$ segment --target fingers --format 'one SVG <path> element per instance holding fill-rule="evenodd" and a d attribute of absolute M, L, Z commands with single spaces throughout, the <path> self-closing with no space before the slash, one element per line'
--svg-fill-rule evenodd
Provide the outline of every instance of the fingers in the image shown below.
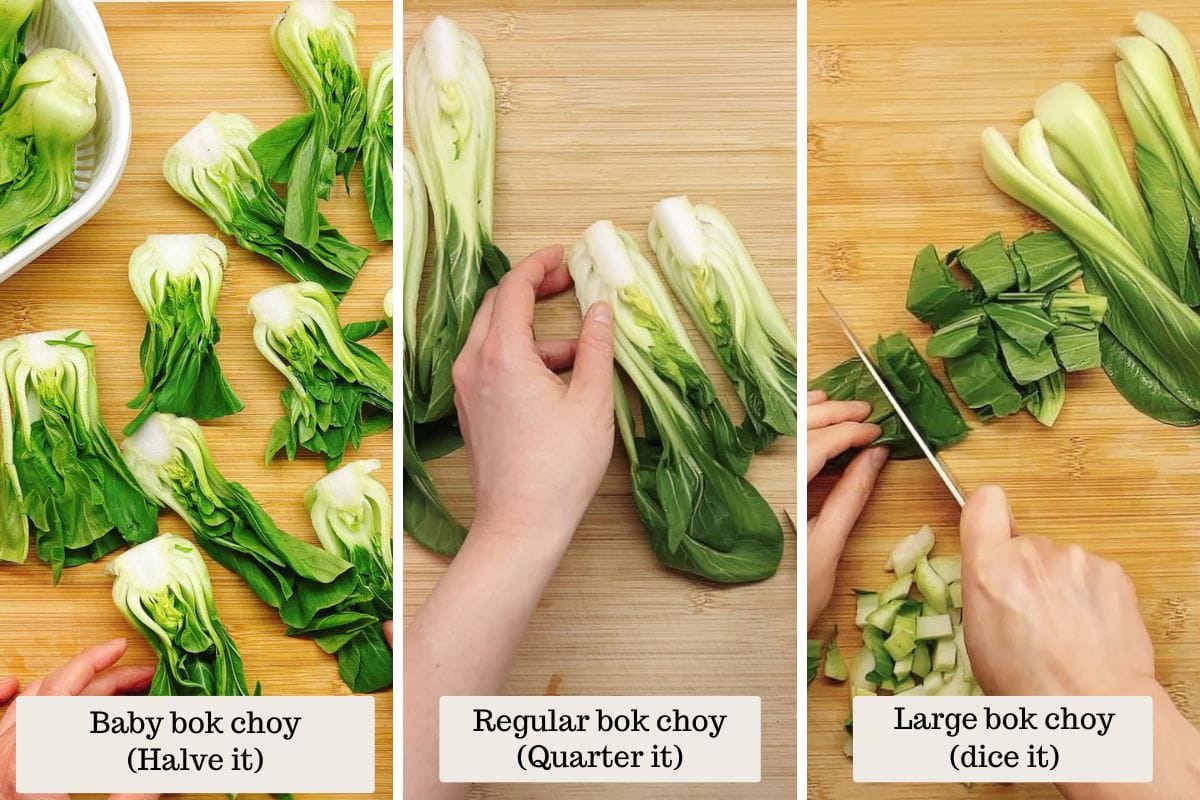
<path fill-rule="evenodd" d="M 888 458 L 889 452 L 886 447 L 874 447 L 863 451 L 856 455 L 828 496 L 810 530 L 810 553 L 817 551 L 836 564 L 844 547 L 847 537 L 857 522 L 869 498 L 879 473 Z"/>
<path fill-rule="evenodd" d="M 0 704 L 6 704 L 12 700 L 16 695 L 20 684 L 16 678 L 4 678 L 0 680 Z"/>
<path fill-rule="evenodd" d="M 563 247 L 556 245 L 535 252 L 504 276 L 498 287 L 491 322 L 491 331 L 507 340 L 514 337 L 520 337 L 532 341 L 532 328 L 535 301 L 540 291 L 560 290 L 570 283 L 570 276 L 562 262 Z M 549 289 L 543 290 L 543 284 L 548 284 Z"/>
<path fill-rule="evenodd" d="M 535 348 L 546 367 L 552 371 L 557 372 L 563 371 L 571 368 L 575 360 L 577 345 L 576 340 L 570 339 L 568 340 L 535 340 Z"/>
<path fill-rule="evenodd" d="M 393 647 L 393 621 L 385 621 L 382 626 L 384 637 L 390 647 Z"/>
<path fill-rule="evenodd" d="M 807 405 L 811 406 L 815 404 L 820 403 L 826 400 L 827 396 L 825 392 L 821 390 L 815 390 L 813 391 L 808 391 L 807 396 Z"/>
<path fill-rule="evenodd" d="M 118 638 L 102 644 L 89 647 L 45 678 L 40 689 L 41 695 L 70 696 L 77 695 L 101 672 L 114 665 L 125 652 L 127 644 L 125 638 Z"/>
<path fill-rule="evenodd" d="M 0 719 L 0 734 L 2 734 L 16 722 L 16 703 L 14 702 L 7 707 L 4 714 Z M 20 696 L 38 696 L 42 685 L 42 680 L 36 680 L 27 685 L 24 691 L 20 692 Z"/>
<path fill-rule="evenodd" d="M 869 417 L 872 411 L 871 404 L 864 401 L 827 401 L 808 405 L 807 424 L 808 431 L 847 421 L 861 422 Z"/>
<path fill-rule="evenodd" d="M 109 800 L 157 800 L 161 796 L 158 794 L 147 794 L 125 793 L 117 793 L 109 796 Z"/>
<path fill-rule="evenodd" d="M 143 693 L 149 688 L 155 673 L 155 668 L 150 666 L 119 666 L 107 670 L 99 674 L 85 686 L 79 694 L 87 696 L 108 696 Z"/>
<path fill-rule="evenodd" d="M 597 399 L 604 407 L 606 397 L 609 406 L 612 401 L 613 347 L 613 324 L 612 309 L 607 303 L 597 302 L 590 307 L 585 315 L 576 348 L 574 367 L 568 394 Z"/>
<path fill-rule="evenodd" d="M 985 557 L 989 550 L 1008 541 L 1015 534 L 1015 526 L 1004 490 L 997 486 L 982 486 L 970 495 L 962 512 L 960 523 L 960 533 L 964 564 L 975 564 Z"/>
<path fill-rule="evenodd" d="M 808 432 L 808 480 L 811 481 L 830 459 L 852 448 L 866 446 L 879 437 L 882 429 L 876 424 L 848 421 Z"/>

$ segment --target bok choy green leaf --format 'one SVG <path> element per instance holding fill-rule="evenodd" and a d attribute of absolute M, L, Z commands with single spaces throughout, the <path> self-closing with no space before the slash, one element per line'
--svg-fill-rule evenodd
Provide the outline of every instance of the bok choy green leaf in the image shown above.
<path fill-rule="evenodd" d="M 5 0 L 0 6 L 0 102 L 7 98 L 14 75 L 25 60 L 25 44 L 27 35 L 33 19 L 42 7 L 42 0 Z"/>
<path fill-rule="evenodd" d="M 364 193 L 377 240 L 390 241 L 393 236 L 393 142 L 394 138 L 393 115 L 393 52 L 389 49 L 378 54 L 371 66 L 367 88 L 368 108 L 362 148 L 362 178 Z"/>

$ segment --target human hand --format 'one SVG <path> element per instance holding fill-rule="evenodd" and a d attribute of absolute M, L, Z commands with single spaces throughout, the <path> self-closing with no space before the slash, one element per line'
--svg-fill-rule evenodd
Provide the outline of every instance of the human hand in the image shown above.
<path fill-rule="evenodd" d="M 596 303 L 586 313 L 578 340 L 535 340 L 532 328 L 535 298 L 561 292 L 570 286 L 570 276 L 562 261 L 563 249 L 557 246 L 535 252 L 510 272 L 485 297 L 475 317 L 467 341 L 453 368 L 458 416 L 465 443 L 477 508 L 471 534 L 484 530 L 506 536 L 558 537 L 563 546 L 569 541 L 595 493 L 611 459 L 614 440 L 612 311 L 606 304 Z M 569 384 L 555 373 L 574 368 Z"/>
<path fill-rule="evenodd" d="M 148 666 L 114 666 L 126 650 L 126 640 L 119 638 L 106 643 L 89 647 L 43 679 L 33 681 L 21 694 L 25 696 L 108 696 L 144 692 L 150 685 L 156 668 Z M 0 719 L 0 800 L 64 800 L 69 794 L 18 794 L 16 788 L 16 706 L 13 702 Z M 18 681 L 10 679 L 0 679 L 0 705 L 8 703 L 17 695 Z M 158 794 L 119 793 L 110 796 L 110 800 L 157 800 Z"/>
<path fill-rule="evenodd" d="M 847 539 L 858 519 L 874 486 L 877 477 L 888 456 L 887 447 L 874 447 L 861 452 L 854 457 L 827 497 L 820 511 L 808 521 L 808 629 L 812 628 L 832 597 L 837 567 Z M 824 392 L 814 391 L 807 395 L 808 432 L 807 445 L 809 483 L 821 471 L 827 462 L 849 449 L 868 445 L 880 435 L 880 426 L 863 422 L 871 413 L 870 404 L 862 401 L 829 401 Z"/>
<path fill-rule="evenodd" d="M 383 635 L 389 647 L 393 647 L 393 621 L 386 621 L 382 623 L 382 629 Z"/>

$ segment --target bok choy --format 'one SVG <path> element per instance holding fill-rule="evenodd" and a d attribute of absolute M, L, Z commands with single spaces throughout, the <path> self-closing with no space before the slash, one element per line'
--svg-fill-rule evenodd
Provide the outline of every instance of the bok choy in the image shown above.
<path fill-rule="evenodd" d="M 261 291 L 252 298 L 248 307 L 255 318 L 253 334 L 257 349 L 289 382 L 280 396 L 286 413 L 273 426 L 265 455 L 268 463 L 282 448 L 291 461 L 300 448 L 324 455 L 330 469 L 340 462 L 348 446 L 358 448 L 363 437 L 389 429 L 392 423 L 392 370 L 371 349 L 347 339 L 338 320 L 337 307 L 331 294 L 315 282 L 283 284 Z"/>
<path fill-rule="evenodd" d="M 127 434 L 138 427 L 145 415 L 157 410 L 203 420 L 234 414 L 244 407 L 222 374 L 214 347 L 220 339 L 220 327 L 215 316 L 217 300 L 220 293 L 227 256 L 226 246 L 213 236 L 201 235 L 152 235 L 132 253 L 129 266 L 129 282 L 148 319 L 140 352 L 144 383 L 141 391 L 129 404 L 129 408 L 143 408 L 142 412 L 126 429 Z"/>
<path fill-rule="evenodd" d="M 362 147 L 362 178 L 364 193 L 377 240 L 390 242 L 393 237 L 393 142 L 394 138 L 393 115 L 393 54 L 390 49 L 381 52 L 372 63 L 367 86 L 367 118 Z"/>
<path fill-rule="evenodd" d="M 274 261 L 297 280 L 317 282 L 339 297 L 346 292 L 367 258 L 367 251 L 350 243 L 321 216 L 319 220 L 320 234 L 314 244 L 307 246 L 288 239 L 284 234 L 285 210 L 283 202 L 267 182 L 262 169 L 248 148 L 258 135 L 252 123 L 241 115 L 212 113 L 168 150 L 163 166 L 164 176 L 174 190 L 210 217 L 222 232 L 234 238 L 241 247 Z"/>
<path fill-rule="evenodd" d="M 7 0 L 0 5 L 0 102 L 7 98 L 13 77 L 25 59 L 25 43 L 28 32 L 34 18 L 41 8 L 43 0 Z"/>
<path fill-rule="evenodd" d="M 780 523 L 765 500 L 743 476 L 751 455 L 717 397 L 714 386 L 702 368 L 667 291 L 630 236 L 605 220 L 593 224 L 570 250 L 568 262 L 581 310 L 603 300 L 613 308 L 615 358 L 631 379 L 642 401 L 642 432 L 639 436 L 624 389 L 618 380 L 614 386 L 618 428 L 630 460 L 634 497 L 654 554 L 664 565 L 726 583 L 761 580 L 774 574 L 782 556 L 783 540 Z"/>
<path fill-rule="evenodd" d="M 100 414 L 92 345 L 84 331 L 70 329 L 12 337 L 0 342 L 0 560 L 22 563 L 27 557 L 30 528 L 38 556 L 52 567 L 54 583 L 58 582 L 63 568 L 91 562 L 122 545 L 144 542 L 157 533 L 157 511 L 128 470 Z"/>
<path fill-rule="evenodd" d="M 732 224 L 717 209 L 704 205 L 693 206 L 685 195 L 664 199 L 655 205 L 649 228 L 649 242 L 672 289 L 733 382 L 748 414 L 743 427 L 755 451 L 764 449 L 777 435 L 796 436 L 797 427 L 797 346 L 794 338 Z"/>

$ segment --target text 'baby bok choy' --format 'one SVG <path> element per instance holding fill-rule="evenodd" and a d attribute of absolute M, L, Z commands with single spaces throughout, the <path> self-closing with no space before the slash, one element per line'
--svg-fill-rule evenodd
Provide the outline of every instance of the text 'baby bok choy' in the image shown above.
<path fill-rule="evenodd" d="M 348 447 L 358 448 L 363 437 L 390 429 L 392 422 L 393 400 L 392 391 L 393 372 L 380 357 L 367 347 L 347 339 L 339 322 L 334 298 L 317 283 L 282 284 L 257 293 L 248 304 L 255 321 L 253 337 L 260 352 L 289 382 L 280 397 L 286 412 L 273 426 L 265 454 L 268 463 L 282 448 L 290 461 L 300 448 L 324 455 L 330 469 L 339 463 Z"/>
<path fill-rule="evenodd" d="M 742 477 L 751 456 L 717 397 L 715 388 L 703 369 L 664 286 L 630 237 L 607 220 L 593 224 L 570 250 L 568 262 L 581 310 L 603 300 L 614 309 L 616 359 L 631 379 L 642 400 L 643 434 L 638 437 L 624 389 L 616 382 L 617 422 L 630 459 L 634 497 L 656 558 L 668 566 L 727 583 L 759 580 L 773 575 L 782 557 L 783 539 L 779 521 L 756 489 Z"/>
<path fill-rule="evenodd" d="M 130 624 L 147 640 L 159 659 L 149 692 L 153 696 L 247 696 L 248 692 L 240 652 L 218 616 L 208 572 L 201 554 L 187 539 L 171 534 L 162 534 L 116 557 L 105 569 L 114 579 L 112 595 L 115 605 Z"/>
<path fill-rule="evenodd" d="M 0 6 L 0 101 L 8 97 L 9 89 L 14 75 L 25 60 L 25 44 L 29 29 L 34 18 L 41 9 L 42 0 L 5 0 Z"/>
<path fill-rule="evenodd" d="M 417 312 L 420 285 L 426 250 L 428 226 L 428 204 L 417 161 L 409 150 L 404 148 L 403 173 L 403 227 L 405 248 L 402 265 L 403 312 L 401 321 L 403 338 L 402 367 L 404 402 L 402 410 L 404 447 L 403 529 L 418 542 L 437 553 L 448 556 L 456 554 L 466 537 L 466 530 L 447 509 L 424 464 L 425 458 L 418 443 L 434 439 L 425 433 L 440 423 L 419 424 L 416 419 L 415 393 L 418 337 Z"/>
<path fill-rule="evenodd" d="M 367 88 L 367 117 L 362 146 L 362 183 L 368 209 L 378 241 L 391 241 L 393 237 L 393 144 L 394 140 L 393 99 L 393 51 L 389 49 L 378 54 L 371 66 Z"/>
<path fill-rule="evenodd" d="M 343 614 L 327 617 L 304 632 L 328 653 L 337 653 L 340 674 L 344 682 L 355 692 L 373 692 L 392 684 L 392 651 L 382 636 L 382 623 L 393 618 L 393 572 L 390 504 L 385 488 L 370 474 L 380 467 L 380 461 L 372 459 L 347 464 L 314 483 L 305 494 L 305 504 L 322 546 L 328 551 L 353 564 L 360 588 L 361 599 L 343 606 Z"/>
<path fill-rule="evenodd" d="M 17 71 L 0 115 L 0 254 L 6 253 L 69 206 L 74 192 L 75 155 L 77 144 L 93 129 L 96 119 L 96 73 L 88 61 L 66 50 L 47 48 L 31 56 Z"/>
<path fill-rule="evenodd" d="M 221 241 L 209 235 L 152 235 L 132 253 L 129 265 L 129 279 L 133 292 L 149 319 L 139 353 L 145 382 L 141 391 L 128 405 L 143 410 L 126 429 L 126 434 L 136 429 L 147 414 L 158 410 L 202 420 L 213 419 L 236 413 L 244 407 L 223 375 L 214 349 L 221 336 L 215 313 L 227 259 L 227 249 Z"/>
<path fill-rule="evenodd" d="M 18 336 L 0 341 L 0 560 L 21 563 L 27 555 L 30 526 L 38 556 L 52 567 L 54 582 L 59 580 L 63 568 L 91 562 L 123 545 L 144 542 L 157 533 L 157 510 L 129 472 L 101 416 L 91 342 L 82 330 L 71 329 Z"/>
<path fill-rule="evenodd" d="M 705 205 L 693 206 L 684 195 L 662 200 L 655 205 L 648 233 L 649 241 L 670 286 L 721 363 L 748 412 L 743 428 L 755 450 L 763 450 L 778 435 L 795 436 L 797 431 L 797 344 L 733 225 L 716 209 Z"/>
<path fill-rule="evenodd" d="M 306 246 L 288 239 L 284 234 L 285 208 L 283 202 L 267 182 L 261 169 L 248 148 L 257 135 L 254 125 L 243 116 L 213 112 L 169 149 L 163 164 L 164 177 L 174 190 L 210 217 L 221 231 L 234 238 L 241 247 L 274 261 L 297 280 L 318 282 L 339 297 L 346 292 L 367 258 L 367 251 L 350 243 L 321 216 L 320 234 L 314 245 Z"/>
<path fill-rule="evenodd" d="M 352 565 L 336 556 L 281 531 L 243 485 L 226 480 L 215 465 L 199 425 L 193 420 L 155 412 L 122 445 L 122 455 L 142 488 L 154 501 L 175 511 L 193 531 L 202 549 L 215 561 L 239 576 L 261 600 L 277 610 L 284 624 L 302 629 L 358 593 Z"/>
<path fill-rule="evenodd" d="M 318 198 L 328 198 L 337 174 L 347 179 L 358 157 L 366 116 L 367 99 L 357 61 L 355 20 L 352 14 L 327 0 L 294 0 L 274 22 L 270 34 L 276 55 L 304 97 L 308 111 L 262 134 L 249 148 L 269 179 L 288 185 L 284 231 L 287 238 L 307 248 L 315 247 L 325 224 L 317 209 Z"/>
<path fill-rule="evenodd" d="M 436 421 L 453 414 L 452 366 L 466 339 L 475 311 L 485 291 L 496 284 L 509 267 L 507 258 L 492 242 L 495 129 L 494 91 L 478 41 L 446 17 L 437 17 L 428 25 L 412 49 L 407 63 L 405 94 L 408 128 L 433 213 L 434 255 L 414 367 L 413 404 L 417 423 Z"/>

